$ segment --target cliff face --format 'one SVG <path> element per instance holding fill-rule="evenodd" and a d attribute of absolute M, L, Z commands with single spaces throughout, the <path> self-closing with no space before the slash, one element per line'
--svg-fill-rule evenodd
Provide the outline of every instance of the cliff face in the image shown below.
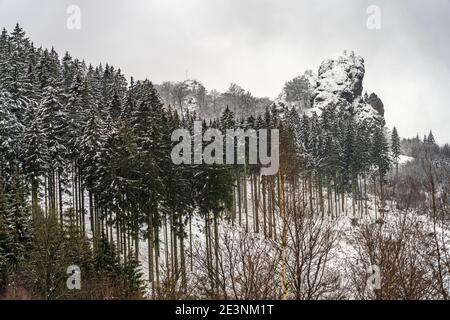
<path fill-rule="evenodd" d="M 363 84 L 362 84 L 365 72 L 364 61 L 361 57 L 350 54 L 339 57 L 337 60 L 327 60 L 322 63 L 319 69 L 316 85 L 313 96 L 314 105 L 316 106 L 342 100 L 352 103 L 357 97 L 362 96 Z"/>
<path fill-rule="evenodd" d="M 361 121 L 365 120 L 370 123 L 384 125 L 384 107 L 381 101 L 376 95 L 371 95 L 372 99 L 365 100 L 362 95 L 363 89 L 363 81 L 365 73 L 364 59 L 352 53 L 343 52 L 345 53 L 336 59 L 325 60 L 320 66 L 314 90 L 312 96 L 312 108 L 308 110 L 308 113 L 315 112 L 320 115 L 325 108 L 329 107 L 336 106 L 354 114 L 355 118 Z"/>
<path fill-rule="evenodd" d="M 286 114 L 287 110 L 296 109 L 300 114 L 304 114 L 310 115 L 315 112 L 318 116 L 327 108 L 333 108 L 335 107 L 353 114 L 358 121 L 365 121 L 369 124 L 384 126 L 384 106 L 382 101 L 377 95 L 373 93 L 369 96 L 363 97 L 363 82 L 365 74 L 365 67 L 363 58 L 352 53 L 343 52 L 345 53 L 336 59 L 329 59 L 322 62 L 320 66 L 317 74 L 310 71 L 299 77 L 287 82 L 282 92 L 271 107 L 277 109 L 280 115 Z"/>
<path fill-rule="evenodd" d="M 367 102 L 382 116 L 384 117 L 385 110 L 384 109 L 384 105 L 380 98 L 374 93 L 372 93 L 368 98 Z"/>

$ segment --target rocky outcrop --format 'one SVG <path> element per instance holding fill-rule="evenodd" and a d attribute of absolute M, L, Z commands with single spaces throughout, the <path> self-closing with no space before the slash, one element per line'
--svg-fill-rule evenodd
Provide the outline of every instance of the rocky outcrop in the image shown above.
<path fill-rule="evenodd" d="M 385 113 L 384 106 L 384 105 L 381 99 L 374 93 L 372 93 L 369 97 L 367 101 L 380 115 L 384 117 L 384 111 Z"/>
<path fill-rule="evenodd" d="M 364 59 L 351 53 L 350 55 L 345 54 L 336 60 L 327 60 L 322 63 L 319 69 L 316 85 L 313 96 L 314 104 L 317 105 L 335 98 L 345 100 L 351 103 L 358 97 L 362 95 L 363 87 L 363 80 L 365 72 Z"/>
<path fill-rule="evenodd" d="M 307 113 L 315 112 L 320 115 L 325 108 L 332 107 L 344 108 L 347 112 L 352 112 L 356 118 L 362 121 L 374 122 L 384 126 L 384 107 L 380 99 L 375 95 L 372 100 L 365 100 L 362 96 L 363 88 L 363 81 L 365 73 L 364 58 L 357 56 L 352 52 L 350 53 L 344 52 L 344 54 L 336 59 L 330 59 L 323 62 L 319 69 L 315 87 L 312 96 L 312 107 Z"/>

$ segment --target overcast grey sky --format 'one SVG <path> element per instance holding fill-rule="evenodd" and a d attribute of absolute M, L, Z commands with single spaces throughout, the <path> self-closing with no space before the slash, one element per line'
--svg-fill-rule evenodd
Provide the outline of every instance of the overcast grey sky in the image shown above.
<path fill-rule="evenodd" d="M 267 96 L 273 98 L 279 94 L 285 81 L 303 73 L 307 69 L 317 70 L 322 59 L 339 55 L 344 49 L 352 50 L 366 59 L 365 90 L 379 94 L 385 104 L 388 126 L 396 125 L 403 136 L 413 136 L 418 132 L 422 135 L 432 127 L 439 143 L 450 142 L 450 0 L 444 0 L 338 0 L 128 0 L 0 0 L 0 25 L 11 29 L 16 22 L 20 23 L 37 46 L 54 47 L 61 54 L 68 50 L 73 56 L 94 64 L 109 62 L 122 69 L 128 77 L 132 75 L 139 79 L 148 78 L 157 84 L 165 80 L 184 80 L 187 76 L 202 81 L 208 89 L 225 90 L 231 82 L 237 83 L 257 96 Z M 66 26 L 67 6 L 77 4 L 81 10 L 81 30 L 69 30 Z M 366 26 L 368 6 L 373 4 L 381 7 L 381 30 L 369 30 Z"/>

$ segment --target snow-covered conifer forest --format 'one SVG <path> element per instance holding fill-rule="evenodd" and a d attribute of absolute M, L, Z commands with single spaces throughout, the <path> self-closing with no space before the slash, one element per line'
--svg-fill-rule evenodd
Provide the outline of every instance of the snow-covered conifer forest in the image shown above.
<path fill-rule="evenodd" d="M 277 99 L 260 98 L 234 83 L 224 92 L 208 89 L 198 80 L 153 83 L 151 79 L 136 80 L 111 64 L 96 65 L 51 48 L 36 47 L 20 25 L 11 30 L 3 29 L 0 36 L 0 299 L 281 299 L 304 300 L 329 299 L 449 299 L 450 288 L 450 145 L 440 143 L 449 137 L 435 137 L 430 130 L 412 138 L 403 137 L 397 129 L 386 126 L 385 115 L 391 111 L 382 101 L 383 92 L 372 93 L 362 86 L 366 71 L 364 58 L 350 50 L 322 62 L 315 71 L 298 71 L 299 76 L 287 81 Z M 193 129 L 193 121 L 203 121 L 203 129 L 278 129 L 280 133 L 280 167 L 277 175 L 261 176 L 261 166 L 252 164 L 176 165 L 171 162 L 172 132 L 179 128 Z M 79 289 L 68 284 L 73 266 L 77 266 L 81 278 Z"/>

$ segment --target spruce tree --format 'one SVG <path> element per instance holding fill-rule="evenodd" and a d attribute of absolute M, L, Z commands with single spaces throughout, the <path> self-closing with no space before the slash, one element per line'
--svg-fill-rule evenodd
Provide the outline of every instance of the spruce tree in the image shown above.
<path fill-rule="evenodd" d="M 391 139 L 391 148 L 392 156 L 397 167 L 397 171 L 398 169 L 398 163 L 401 152 L 400 138 L 397 130 L 396 127 L 394 127 L 392 132 Z"/>
<path fill-rule="evenodd" d="M 379 182 L 380 190 L 380 195 L 381 211 L 384 218 L 384 194 L 383 189 L 384 181 L 385 177 L 389 170 L 390 166 L 389 147 L 382 127 L 377 126 L 374 133 L 373 137 L 372 146 L 372 151 L 371 153 L 373 162 L 377 169 L 378 178 Z"/>
<path fill-rule="evenodd" d="M 427 143 L 431 145 L 435 145 L 436 143 L 434 136 L 431 130 L 430 131 L 430 132 L 427 138 Z"/>
<path fill-rule="evenodd" d="M 46 135 L 42 128 L 42 118 L 43 120 L 42 110 L 35 103 L 31 103 L 26 119 L 28 125 L 25 130 L 24 135 L 24 143 L 23 154 L 24 170 L 28 181 L 30 182 L 31 186 L 32 206 L 33 214 L 37 214 L 38 203 L 39 199 L 38 196 L 42 178 L 46 171 L 49 160 L 49 156 L 47 150 L 48 143 Z"/>

